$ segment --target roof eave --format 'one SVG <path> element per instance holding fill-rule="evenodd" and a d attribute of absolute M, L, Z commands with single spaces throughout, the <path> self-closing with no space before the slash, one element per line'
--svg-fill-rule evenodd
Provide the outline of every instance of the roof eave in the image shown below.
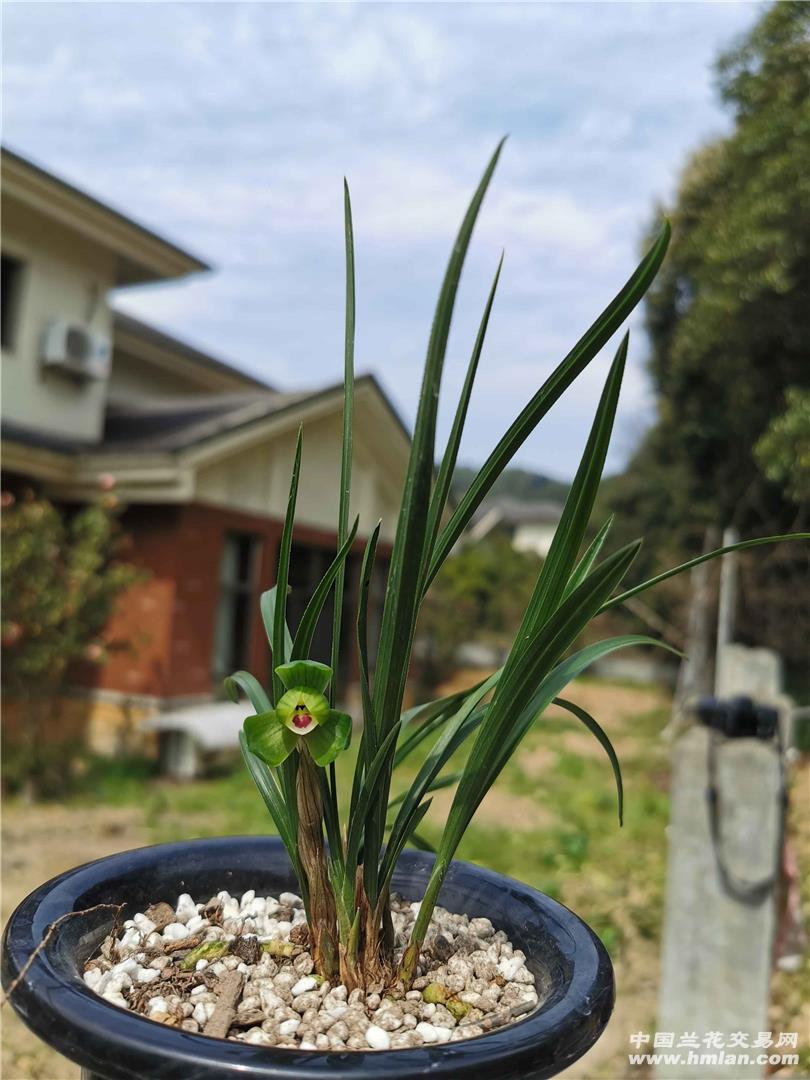
<path fill-rule="evenodd" d="M 88 195 L 21 156 L 3 146 L 2 151 L 3 193 L 49 218 L 114 252 L 117 256 L 116 285 L 120 287 L 181 278 L 189 274 L 208 271 L 212 268 L 204 261 L 96 199 Z"/>

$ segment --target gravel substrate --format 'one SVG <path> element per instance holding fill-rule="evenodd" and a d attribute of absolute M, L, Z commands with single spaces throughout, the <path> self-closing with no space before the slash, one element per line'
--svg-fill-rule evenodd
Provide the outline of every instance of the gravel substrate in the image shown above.
<path fill-rule="evenodd" d="M 202 904 L 183 893 L 174 907 L 163 901 L 134 916 L 106 939 L 99 956 L 86 963 L 84 982 L 107 1001 L 182 1030 L 262 1045 L 311 1050 L 381 1050 L 423 1046 L 474 1037 L 523 1017 L 539 1003 L 533 976 L 525 964 L 525 956 L 487 919 L 456 915 L 436 907 L 417 976 L 407 993 L 400 987 L 348 991 L 344 985 L 331 985 L 314 973 L 302 900 L 291 892 L 264 898 L 250 891 L 238 898 L 224 891 Z M 397 960 L 401 955 L 420 905 L 392 898 Z"/>

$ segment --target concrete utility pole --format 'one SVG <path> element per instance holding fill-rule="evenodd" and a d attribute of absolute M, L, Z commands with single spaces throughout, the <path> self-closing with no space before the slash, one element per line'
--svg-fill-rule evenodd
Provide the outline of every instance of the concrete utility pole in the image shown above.
<path fill-rule="evenodd" d="M 713 1063 L 706 1056 L 714 1051 L 704 1037 L 719 1032 L 728 1047 L 732 1035 L 743 1031 L 751 1042 L 766 1029 L 776 916 L 776 887 L 782 840 L 783 813 L 781 761 L 774 745 L 755 738 L 728 738 L 695 723 L 674 743 L 666 904 L 657 1031 L 673 1033 L 676 1047 L 682 1035 L 696 1035 L 695 1061 L 684 1048 L 681 1064 L 656 1067 L 660 1080 L 710 1080 L 714 1077 L 762 1078 L 765 1066 Z M 747 695 L 757 702 L 784 707 L 779 658 L 772 651 L 731 644 L 737 596 L 735 556 L 725 556 L 722 565 L 715 672 L 715 694 L 719 699 Z M 727 528 L 723 544 L 734 543 L 737 535 Z M 711 786 L 718 792 L 713 811 L 708 792 Z"/>
<path fill-rule="evenodd" d="M 729 553 L 721 557 L 716 644 L 715 693 L 719 696 L 720 659 L 726 646 L 732 644 L 738 601 L 738 558 L 736 553 Z M 731 546 L 739 541 L 739 534 L 736 528 L 729 526 L 723 532 L 722 547 Z"/>

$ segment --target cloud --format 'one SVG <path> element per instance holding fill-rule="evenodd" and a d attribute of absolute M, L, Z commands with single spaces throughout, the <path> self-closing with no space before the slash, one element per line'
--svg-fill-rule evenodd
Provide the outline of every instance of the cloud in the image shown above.
<path fill-rule="evenodd" d="M 216 274 L 165 288 L 122 291 L 119 304 L 277 383 L 315 385 L 340 377 L 343 299 L 342 176 L 351 179 L 358 261 L 358 367 L 376 370 L 406 416 L 412 417 L 434 300 L 457 225 L 498 137 L 512 133 L 474 237 L 451 335 L 441 431 L 444 436 L 499 251 L 506 247 L 506 264 L 470 417 L 465 457 L 479 461 L 524 402 L 630 274 L 655 202 L 671 197 L 686 152 L 727 125 L 713 94 L 710 63 L 720 47 L 753 22 L 758 10 L 749 4 L 495 4 L 72 4 L 9 4 L 4 11 L 5 137 L 16 149 L 201 254 L 218 267 Z M 576 465 L 609 358 L 604 356 L 583 375 L 518 457 L 521 463 L 569 476 Z M 650 412 L 640 319 L 634 318 L 630 360 L 611 465 L 618 468 Z"/>

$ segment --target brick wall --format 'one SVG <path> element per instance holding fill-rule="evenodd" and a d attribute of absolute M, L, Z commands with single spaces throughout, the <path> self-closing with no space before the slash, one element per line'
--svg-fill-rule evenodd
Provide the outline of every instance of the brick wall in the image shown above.
<path fill-rule="evenodd" d="M 85 686 L 127 694 L 171 698 L 210 694 L 214 688 L 211 669 L 213 639 L 219 591 L 219 571 L 224 537 L 227 532 L 251 533 L 261 539 L 260 566 L 252 600 L 248 668 L 263 682 L 269 674 L 270 657 L 259 607 L 260 593 L 273 585 L 282 523 L 268 518 L 201 504 L 184 506 L 132 506 L 125 513 L 122 525 L 133 541 L 128 557 L 148 573 L 148 579 L 132 588 L 122 597 L 106 634 L 112 646 L 109 663 L 85 674 L 81 681 Z M 303 526 L 295 529 L 295 541 L 335 551 L 335 534 Z M 132 647 L 118 650 L 115 642 L 130 642 Z M 389 552 L 382 550 L 379 557 L 383 562 Z M 364 544 L 357 542 L 358 553 Z"/>

